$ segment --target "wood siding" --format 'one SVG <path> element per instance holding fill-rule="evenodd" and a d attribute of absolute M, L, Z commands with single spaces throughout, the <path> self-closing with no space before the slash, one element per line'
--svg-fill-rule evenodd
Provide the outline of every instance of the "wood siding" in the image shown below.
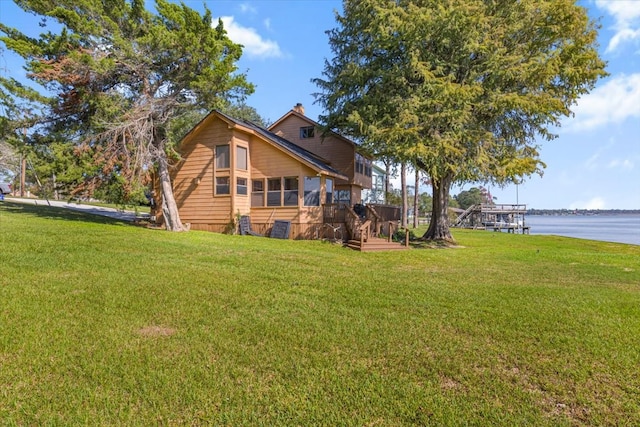
<path fill-rule="evenodd" d="M 322 207 L 304 207 L 304 177 L 318 177 L 318 172 L 292 156 L 287 152 L 251 132 L 229 125 L 217 116 L 213 115 L 207 118 L 183 143 L 180 148 L 183 159 L 172 168 L 171 176 L 175 195 L 182 222 L 189 223 L 191 229 L 215 232 L 236 232 L 234 225 L 239 215 L 249 215 L 253 231 L 269 236 L 275 220 L 291 221 L 290 239 L 313 239 L 322 237 L 323 222 Z M 298 177 L 298 206 L 251 207 L 252 179 Z M 230 168 L 217 170 L 215 166 L 215 146 L 230 145 Z M 230 195 L 215 195 L 216 176 L 228 176 L 230 180 Z M 237 169 L 236 149 L 238 146 L 247 148 L 247 170 Z M 237 194 L 236 178 L 247 178 L 247 195 Z M 321 201 L 325 200 L 325 178 L 321 177 Z M 157 209 L 156 214 L 161 221 L 161 209 Z M 157 202 L 161 204 L 161 198 L 157 197 Z"/>
<path fill-rule="evenodd" d="M 193 138 L 181 147 L 181 153 L 183 160 L 177 164 L 172 172 L 173 187 L 182 222 L 196 224 L 221 223 L 229 223 L 232 206 L 230 196 L 215 196 L 215 146 L 232 143 L 232 133 L 225 123 L 219 120 L 214 120 L 205 127 Z"/>
<path fill-rule="evenodd" d="M 275 124 L 270 130 L 275 133 L 281 135 L 288 140 L 319 156 L 329 163 L 332 167 L 340 171 L 349 178 L 349 182 L 342 180 L 336 180 L 336 185 L 343 185 L 350 184 L 359 186 L 363 188 L 371 188 L 372 182 L 371 177 L 355 172 L 355 161 L 356 145 L 338 136 L 332 135 L 328 136 L 323 139 L 320 134 L 320 131 L 316 126 L 313 138 L 300 138 L 300 129 L 304 127 L 314 126 L 313 122 L 295 114 L 290 114 Z"/>

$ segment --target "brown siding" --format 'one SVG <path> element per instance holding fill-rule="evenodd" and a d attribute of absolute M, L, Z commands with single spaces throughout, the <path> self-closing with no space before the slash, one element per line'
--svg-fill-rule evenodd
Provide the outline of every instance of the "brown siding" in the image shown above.
<path fill-rule="evenodd" d="M 214 152 L 215 146 L 231 142 L 232 134 L 225 123 L 219 120 L 213 120 L 185 144 L 181 148 L 182 161 L 178 163 L 172 173 L 174 193 L 182 222 L 194 224 L 217 223 L 228 223 L 230 219 L 231 205 L 231 198 L 227 196 L 214 196 L 215 187 L 214 174 L 215 156 Z"/>
<path fill-rule="evenodd" d="M 231 163 L 232 167 L 231 172 L 231 191 L 233 203 L 232 210 L 234 215 L 238 214 L 243 215 L 248 214 L 250 210 L 250 197 L 251 175 L 251 152 L 250 135 L 237 131 L 233 131 L 233 143 L 231 149 Z M 247 170 L 236 169 L 236 147 L 240 146 L 247 148 Z M 237 178 L 245 178 L 247 181 L 247 195 L 237 195 L 236 190 Z"/>
<path fill-rule="evenodd" d="M 284 220 L 291 221 L 290 239 L 322 238 L 323 219 L 322 207 L 303 207 L 304 176 L 317 176 L 316 171 L 259 137 L 246 132 L 241 129 L 229 127 L 226 122 L 214 115 L 201 125 L 199 129 L 186 140 L 181 147 L 182 160 L 172 170 L 172 176 L 174 191 L 182 222 L 191 224 L 191 229 L 218 232 L 234 232 L 233 224 L 237 215 L 250 215 L 253 230 L 264 235 L 269 234 L 275 220 Z M 251 199 L 252 179 L 259 179 L 298 176 L 299 188 L 298 206 L 264 207 L 251 208 Z M 230 144 L 230 170 L 215 171 L 215 145 Z M 231 195 L 215 196 L 215 175 L 230 176 Z M 247 157 L 248 171 L 236 169 L 236 146 L 248 147 Z M 247 179 L 248 192 L 247 196 L 236 194 L 236 180 L 239 176 Z M 334 140 L 332 144 L 339 144 L 344 149 L 346 143 Z M 156 197 L 159 204 L 162 198 Z M 324 196 L 324 187 L 320 193 Z"/>
<path fill-rule="evenodd" d="M 252 230 L 258 233 L 268 236 L 275 220 L 282 220 L 291 221 L 290 239 L 316 239 L 322 237 L 323 219 L 322 207 L 304 207 L 299 209 L 286 207 L 275 208 L 271 207 L 265 207 L 263 208 L 252 208 L 250 213 Z"/>
<path fill-rule="evenodd" d="M 338 170 L 351 179 L 354 177 L 354 155 L 355 153 L 353 145 L 334 136 L 330 136 L 324 139 L 321 138 L 319 129 L 316 129 L 314 138 L 300 139 L 300 128 L 310 126 L 309 122 L 295 115 L 291 115 L 284 120 L 275 127 L 271 131 L 275 133 L 282 132 L 283 137 L 294 143 L 319 156 L 328 162 L 334 168 Z M 341 179 L 338 183 L 345 183 Z"/>
<path fill-rule="evenodd" d="M 323 139 L 320 135 L 320 130 L 316 128 L 314 138 L 300 138 L 300 128 L 311 126 L 313 123 L 294 114 L 291 114 L 278 123 L 270 130 L 275 133 L 279 132 L 283 137 L 296 144 L 319 156 L 325 160 L 334 168 L 338 170 L 349 178 L 349 183 L 354 184 L 363 188 L 371 188 L 371 177 L 355 172 L 355 145 L 337 136 L 332 135 Z M 348 184 L 343 180 L 336 180 L 337 185 Z"/>

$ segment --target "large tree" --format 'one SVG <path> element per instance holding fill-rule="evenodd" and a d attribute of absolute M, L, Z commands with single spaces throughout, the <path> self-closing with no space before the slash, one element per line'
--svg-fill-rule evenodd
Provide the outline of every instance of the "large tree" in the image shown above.
<path fill-rule="evenodd" d="M 53 21 L 52 29 L 35 39 L 0 22 L 1 42 L 25 59 L 28 77 L 54 95 L 42 102 L 43 112 L 30 132 L 55 134 L 57 139 L 71 140 L 83 150 L 90 150 L 101 167 L 100 177 L 110 180 L 115 177 L 127 183 L 139 183 L 154 166 L 161 186 L 163 215 L 168 230 L 183 230 L 172 189 L 169 168 L 177 137 L 171 128 L 183 122 L 180 118 L 192 111 L 222 108 L 234 99 L 243 100 L 253 89 L 243 74 L 237 72 L 237 63 L 243 49 L 228 38 L 221 21 L 213 22 L 211 12 L 205 8 L 204 16 L 184 5 L 162 0 L 155 0 L 155 12 L 146 11 L 145 0 L 14 0 L 26 11 L 41 17 L 41 25 L 46 26 Z"/>
<path fill-rule="evenodd" d="M 323 77 L 314 80 L 321 90 L 315 97 L 327 112 L 320 119 L 327 127 L 364 141 L 371 151 L 394 155 L 420 167 L 430 178 L 433 191 L 432 222 L 424 238 L 453 241 L 447 219 L 450 186 L 455 182 L 488 181 L 503 184 L 543 171 L 544 165 L 539 157 L 538 141 L 554 139 L 552 128 L 559 125 L 562 117 L 571 115 L 571 106 L 594 86 L 597 79 L 605 75 L 604 64 L 597 52 L 595 24 L 589 20 L 585 9 L 572 0 L 526 0 L 514 1 L 480 0 L 344 0 L 344 13 L 336 15 L 338 27 L 328 32 L 333 58 L 325 62 Z"/>

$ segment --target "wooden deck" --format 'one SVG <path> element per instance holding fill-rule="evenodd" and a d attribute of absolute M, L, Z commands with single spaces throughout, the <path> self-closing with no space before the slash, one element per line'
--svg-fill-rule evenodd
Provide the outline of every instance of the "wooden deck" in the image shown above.
<path fill-rule="evenodd" d="M 369 237 L 366 241 L 362 242 L 359 240 L 350 240 L 346 243 L 346 247 L 359 251 L 364 252 L 381 251 L 404 250 L 409 248 L 397 242 L 389 241 L 385 239 L 374 237 Z"/>

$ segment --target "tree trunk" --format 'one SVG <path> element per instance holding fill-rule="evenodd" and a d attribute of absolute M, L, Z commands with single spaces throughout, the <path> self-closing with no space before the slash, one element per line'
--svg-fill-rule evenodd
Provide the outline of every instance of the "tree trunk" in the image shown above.
<path fill-rule="evenodd" d="M 416 166 L 415 171 L 415 187 L 414 191 L 413 210 L 414 214 L 413 219 L 413 228 L 417 228 L 419 224 L 419 212 L 418 208 L 419 196 L 419 183 L 420 173 L 418 168 Z"/>
<path fill-rule="evenodd" d="M 433 195 L 432 212 L 431 221 L 428 229 L 423 236 L 423 239 L 444 241 L 452 243 L 455 243 L 449 229 L 448 210 L 448 205 L 450 188 L 452 181 L 452 175 L 448 173 L 445 177 L 441 178 L 432 177 L 431 181 L 432 185 Z"/>
<path fill-rule="evenodd" d="M 408 223 L 408 196 L 407 192 L 406 171 L 406 163 L 401 163 L 401 186 L 402 206 L 401 227 L 407 227 Z"/>
<path fill-rule="evenodd" d="M 54 200 L 59 200 L 59 193 L 57 187 L 56 176 L 54 172 L 52 175 L 52 180 L 53 194 Z"/>
<path fill-rule="evenodd" d="M 162 208 L 163 216 L 166 228 L 169 231 L 185 231 L 185 229 L 181 222 L 176 202 L 173 193 L 170 175 L 169 172 L 167 159 L 166 158 L 158 160 L 158 173 L 161 186 L 162 198 Z"/>

